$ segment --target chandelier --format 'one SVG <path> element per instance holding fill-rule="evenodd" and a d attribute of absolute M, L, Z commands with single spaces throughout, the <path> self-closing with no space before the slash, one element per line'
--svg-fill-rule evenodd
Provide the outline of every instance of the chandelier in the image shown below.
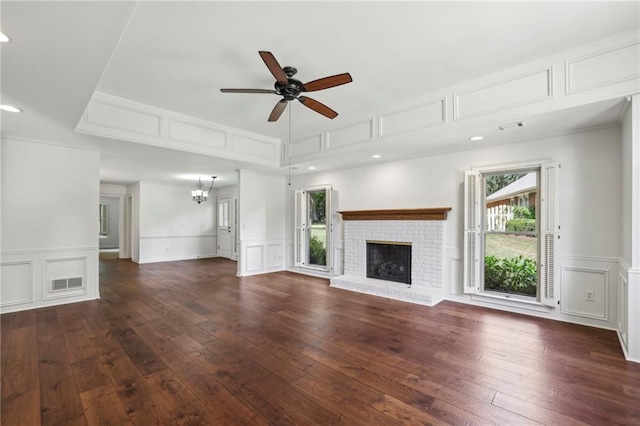
<path fill-rule="evenodd" d="M 204 185 L 199 177 L 198 182 L 196 185 L 196 190 L 191 191 L 193 201 L 197 202 L 199 204 L 202 202 L 207 200 L 208 193 L 212 190 L 216 176 L 211 176 L 212 180 L 211 185 L 208 191 L 204 191 Z"/>

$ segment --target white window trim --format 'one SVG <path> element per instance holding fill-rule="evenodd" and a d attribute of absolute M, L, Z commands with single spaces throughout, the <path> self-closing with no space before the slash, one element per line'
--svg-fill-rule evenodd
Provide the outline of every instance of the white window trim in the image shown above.
<path fill-rule="evenodd" d="M 295 191 L 294 197 L 294 265 L 299 268 L 323 274 L 330 274 L 333 270 L 332 242 L 333 226 L 332 222 L 333 212 L 332 200 L 333 198 L 333 190 L 331 184 L 304 187 Z M 307 256 L 307 250 L 309 242 L 308 230 L 309 224 L 307 224 L 308 218 L 308 199 L 307 192 L 325 190 L 327 194 L 326 201 L 326 225 L 327 229 L 326 248 L 326 266 L 306 264 Z M 304 205 L 299 205 L 300 197 L 304 197 Z M 304 234 L 304 238 L 300 237 Z"/>
<path fill-rule="evenodd" d="M 557 274 L 559 253 L 558 243 L 560 233 L 559 216 L 559 172 L 560 164 L 547 159 L 528 162 L 472 167 L 470 171 L 465 171 L 464 182 L 464 239 L 463 292 L 471 296 L 472 300 L 483 300 L 487 302 L 519 307 L 538 307 L 544 311 L 550 307 L 556 307 L 560 303 L 558 298 L 559 274 Z M 545 200 L 543 206 L 543 197 L 539 196 L 539 231 L 538 242 L 540 263 L 539 268 L 538 294 L 536 298 L 518 298 L 489 291 L 485 291 L 479 280 L 483 274 L 483 269 L 480 265 L 480 257 L 482 251 L 478 243 L 482 241 L 480 237 L 482 225 L 482 218 L 480 204 L 484 205 L 484 198 L 481 191 L 478 195 L 478 177 L 484 174 L 502 173 L 525 169 L 540 169 L 540 195 L 542 195 L 543 185 L 548 185 L 545 195 L 553 198 L 551 205 Z M 468 201 L 469 184 L 474 184 L 476 193 L 472 201 L 475 205 L 476 213 L 471 219 Z M 553 256 L 547 257 L 545 242 L 550 242 Z M 555 169 L 549 181 L 549 176 L 544 170 L 548 168 Z"/>

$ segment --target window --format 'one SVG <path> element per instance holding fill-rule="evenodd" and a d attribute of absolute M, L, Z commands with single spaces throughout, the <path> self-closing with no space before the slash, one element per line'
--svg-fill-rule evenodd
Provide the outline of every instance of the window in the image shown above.
<path fill-rule="evenodd" d="M 229 225 L 229 199 L 225 198 L 218 202 L 218 228 L 227 228 Z"/>
<path fill-rule="evenodd" d="M 99 235 L 102 236 L 107 236 L 108 234 L 108 208 L 107 204 L 100 203 L 99 206 Z"/>
<path fill-rule="evenodd" d="M 544 304 L 555 306 L 557 302 L 555 287 L 555 276 L 557 244 L 559 237 L 559 230 L 557 214 L 558 178 L 559 165 L 555 163 L 547 163 L 500 168 L 473 170 L 465 173 L 464 232 L 464 293 L 489 295 L 526 300 L 534 300 Z"/>
<path fill-rule="evenodd" d="M 295 229 L 294 240 L 295 248 L 294 259 L 295 265 L 303 267 L 327 271 L 331 270 L 330 242 L 331 230 L 331 186 L 322 186 L 295 191 Z"/>

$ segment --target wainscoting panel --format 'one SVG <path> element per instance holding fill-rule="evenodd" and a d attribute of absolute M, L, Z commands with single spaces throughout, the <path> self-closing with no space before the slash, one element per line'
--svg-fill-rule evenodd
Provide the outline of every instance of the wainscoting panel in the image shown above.
<path fill-rule="evenodd" d="M 448 270 L 449 294 L 455 295 L 459 295 L 463 294 L 463 290 L 462 269 L 463 267 L 461 258 L 453 257 L 448 257 Z"/>
<path fill-rule="evenodd" d="M 295 158 L 307 155 L 316 154 L 322 152 L 322 138 L 320 134 L 316 136 L 298 141 L 292 142 L 291 147 L 291 157 Z"/>
<path fill-rule="evenodd" d="M 365 142 L 371 141 L 374 139 L 373 128 L 373 120 L 364 122 L 331 132 L 327 132 L 326 141 L 326 147 L 327 151 L 343 148 Z"/>
<path fill-rule="evenodd" d="M 639 78 L 640 76 L 638 65 L 640 61 L 640 43 L 636 42 L 600 52 L 567 60 L 565 64 L 566 82 L 565 90 L 567 95 Z"/>
<path fill-rule="evenodd" d="M 454 120 L 459 120 L 509 108 L 546 100 L 552 98 L 552 67 L 531 72 L 527 74 L 500 81 L 478 88 L 459 93 L 453 95 L 454 107 Z"/>
<path fill-rule="evenodd" d="M 567 314 L 603 320 L 608 320 L 609 275 L 609 271 L 604 269 L 582 268 L 577 267 L 561 266 L 563 294 L 562 298 L 561 309 L 562 313 Z"/>
<path fill-rule="evenodd" d="M 263 257 L 264 247 L 261 245 L 249 245 L 245 247 L 245 258 L 246 264 L 245 271 L 250 272 L 264 272 L 264 261 Z"/>
<path fill-rule="evenodd" d="M 282 268 L 284 253 L 284 248 L 283 244 L 277 243 L 279 244 L 271 244 L 267 245 L 267 251 L 266 249 L 267 259 L 267 268 L 271 270 L 274 269 L 281 270 Z"/>
<path fill-rule="evenodd" d="M 50 258 L 44 259 L 44 280 L 43 284 L 45 300 L 63 298 L 87 294 L 87 262 L 88 260 L 86 256 L 72 258 Z M 66 284 L 65 288 L 55 289 L 54 281 L 61 282 L 65 282 L 69 280 L 74 280 L 80 286 Z"/>
<path fill-rule="evenodd" d="M 208 258 L 217 256 L 217 235 L 179 235 L 177 236 L 148 236 L 140 237 L 139 244 L 140 242 L 138 263 L 142 264 L 147 263 L 184 260 L 204 258 Z"/>
<path fill-rule="evenodd" d="M 169 119 L 168 139 L 176 141 L 200 145 L 206 145 L 211 148 L 224 151 L 226 148 L 226 133 L 218 129 L 208 127 L 203 125 L 199 125 L 188 123 L 173 119 Z"/>
<path fill-rule="evenodd" d="M 128 107 L 115 107 L 114 105 L 98 101 L 91 101 L 87 107 L 85 119 L 88 124 L 129 132 L 146 136 L 150 136 L 161 137 L 161 123 L 162 117 L 158 114 L 154 114 Z"/>
<path fill-rule="evenodd" d="M 381 115 L 379 119 L 379 136 L 381 139 L 387 137 L 401 134 L 446 123 L 446 98 L 441 99 L 416 106 L 403 110 L 385 115 Z"/>
<path fill-rule="evenodd" d="M 628 349 L 628 312 L 627 307 L 629 294 L 628 287 L 628 282 L 626 270 L 618 274 L 618 330 L 621 342 Z"/>
<path fill-rule="evenodd" d="M 250 239 L 239 242 L 240 250 L 239 255 L 238 276 L 247 276 L 285 270 L 285 260 L 287 245 L 285 240 L 277 239 L 268 240 L 256 239 Z"/>
<path fill-rule="evenodd" d="M 34 303 L 34 289 L 35 285 L 34 278 L 34 261 L 19 261 L 17 262 L 4 262 L 0 263 L 1 276 L 0 297 L 0 307 L 30 303 Z"/>
<path fill-rule="evenodd" d="M 2 277 L 2 284 L 0 294 L 0 313 L 6 313 L 75 302 L 91 300 L 99 298 L 98 267 L 98 247 L 87 247 L 86 248 L 52 249 L 9 251 L 0 253 L 3 261 L 0 265 Z M 53 290 L 53 279 L 57 290 Z"/>
<path fill-rule="evenodd" d="M 341 241 L 339 242 L 335 242 L 333 249 L 333 254 L 331 260 L 333 267 L 332 275 L 342 275 L 344 270 L 343 247 L 343 242 Z"/>

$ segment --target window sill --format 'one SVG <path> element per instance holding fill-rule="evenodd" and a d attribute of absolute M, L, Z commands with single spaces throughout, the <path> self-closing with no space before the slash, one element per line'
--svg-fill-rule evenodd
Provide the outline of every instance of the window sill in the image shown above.
<path fill-rule="evenodd" d="M 547 313 L 551 312 L 552 308 L 539 302 L 536 300 L 528 300 L 515 296 L 510 296 L 487 292 L 471 296 L 471 300 L 487 303 L 518 308 Z"/>

